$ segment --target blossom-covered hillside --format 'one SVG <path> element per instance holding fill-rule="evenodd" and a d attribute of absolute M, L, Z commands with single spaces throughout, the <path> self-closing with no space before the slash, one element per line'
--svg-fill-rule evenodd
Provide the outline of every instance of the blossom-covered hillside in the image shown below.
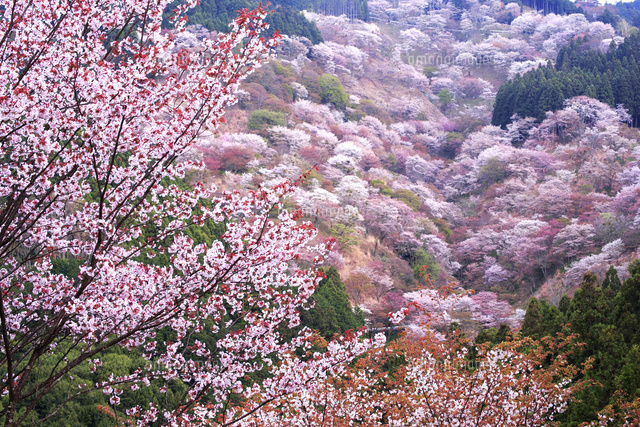
<path fill-rule="evenodd" d="M 420 1 L 280 0 L 273 15 L 262 7 L 241 11 L 226 32 L 218 34 L 236 5 L 252 5 L 254 0 L 170 1 L 0 0 L 0 267 L 0 422 L 6 426 L 299 426 L 521 426 L 606 427 L 640 425 L 640 165 L 638 38 L 623 18 L 632 9 L 558 0 L 523 0 L 525 4 L 467 0 Z M 286 36 L 261 37 L 269 23 L 286 22 Z M 305 4 L 316 13 L 295 10 Z"/>
<path fill-rule="evenodd" d="M 564 293 L 572 293 L 588 270 L 601 275 L 613 264 L 624 279 L 629 261 L 637 256 L 640 237 L 639 197 L 640 182 L 638 130 L 628 127 L 629 115 L 622 106 L 615 108 L 584 96 L 568 99 L 560 110 L 547 112 L 542 119 L 516 117 L 505 129 L 490 125 L 493 102 L 502 82 L 554 60 L 561 49 L 577 37 L 588 36 L 590 48 L 606 51 L 613 40 L 620 43 L 627 34 L 625 26 L 587 20 L 584 14 L 546 15 L 512 3 L 467 1 L 441 4 L 369 2 L 370 22 L 310 13 L 305 15 L 318 26 L 325 42 L 314 45 L 303 38 L 282 38 L 276 59 L 251 76 L 242 87 L 238 105 L 226 113 L 226 124 L 219 133 L 206 135 L 193 155 L 202 158 L 210 171 L 209 179 L 245 191 L 313 170 L 291 202 L 327 236 L 336 237 L 340 246 L 330 255 L 330 263 L 340 271 L 352 302 L 361 306 L 372 322 L 383 322 L 387 312 L 400 308 L 427 276 L 438 284 L 449 282 L 480 292 L 449 312 L 470 331 L 506 322 L 517 327 L 524 312 L 516 309 L 534 293 L 557 302 Z"/>

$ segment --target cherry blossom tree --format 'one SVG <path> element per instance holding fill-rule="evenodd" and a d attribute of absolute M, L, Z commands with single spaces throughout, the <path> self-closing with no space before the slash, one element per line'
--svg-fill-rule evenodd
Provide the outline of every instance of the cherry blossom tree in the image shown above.
<path fill-rule="evenodd" d="M 281 210 L 284 196 L 292 193 L 295 186 L 289 179 L 243 196 L 237 193 L 219 194 L 197 182 L 190 191 L 178 186 L 194 163 L 176 161 L 206 129 L 216 129 L 241 80 L 273 50 L 278 38 L 265 41 L 257 36 L 264 27 L 265 10 L 242 11 L 227 33 L 205 40 L 189 52 L 176 48 L 171 33 L 160 30 L 167 1 L 6 1 L 0 1 L 0 137 L 3 161 L 0 165 L 0 370 L 0 393 L 4 398 L 0 416 L 8 427 L 30 422 L 35 409 L 55 386 L 64 385 L 70 391 L 61 403 L 98 389 L 108 395 L 111 406 L 145 426 L 151 422 L 199 426 L 211 419 L 227 425 L 244 416 L 229 405 L 231 397 L 242 393 L 252 403 L 247 410 L 256 411 L 265 401 L 304 387 L 310 378 L 320 377 L 368 346 L 354 335 L 332 345 L 327 352 L 302 362 L 291 354 L 305 343 L 305 333 L 286 341 L 278 330 L 299 324 L 297 309 L 303 306 L 319 281 L 318 272 L 290 267 L 288 262 L 307 252 L 315 264 L 328 246 L 310 244 L 317 233 L 310 223 L 298 223 L 299 214 Z M 82 367 L 101 372 L 101 355 L 113 348 L 140 353 L 150 363 L 121 376 L 104 372 L 99 382 L 79 383 L 73 372 Z M 175 407 L 140 406 L 121 408 L 119 395 L 155 384 L 165 393 L 170 380 L 181 380 L 186 388 Z M 186 229 L 209 224 L 222 226 L 218 240 L 196 243 Z M 246 375 L 272 365 L 274 357 L 285 358 L 261 384 L 246 380 Z M 74 258 L 80 266 L 75 273 L 58 274 L 51 267 L 56 260 Z M 197 2 L 191 1 L 175 10 L 176 33 L 183 32 L 185 11 Z M 204 410 L 198 403 L 204 399 L 212 403 Z"/>
<path fill-rule="evenodd" d="M 431 329 L 424 329 L 421 338 L 404 337 L 388 346 L 371 352 L 337 377 L 330 378 L 323 386 L 292 395 L 270 404 L 267 410 L 256 415 L 247 425 L 265 426 L 278 425 L 348 426 L 352 425 L 383 426 L 429 425 L 438 426 L 478 426 L 549 425 L 557 415 L 565 411 L 574 389 L 570 379 L 580 371 L 568 362 L 574 348 L 573 337 L 563 337 L 537 342 L 527 338 L 507 341 L 491 348 L 487 345 L 474 346 L 454 332 L 446 339 Z M 402 314 L 391 319 L 402 319 Z"/>
<path fill-rule="evenodd" d="M 400 35 L 402 42 L 401 49 L 404 51 L 410 51 L 413 49 L 425 49 L 430 47 L 431 41 L 430 37 L 422 32 L 416 28 L 408 28 L 410 29 L 400 31 Z"/>
<path fill-rule="evenodd" d="M 298 129 L 291 129 L 281 126 L 274 126 L 268 130 L 273 141 L 280 146 L 284 152 L 296 153 L 309 144 L 311 139 L 310 135 L 303 131 Z"/>
<path fill-rule="evenodd" d="M 434 182 L 437 175 L 438 171 L 444 167 L 444 162 L 441 160 L 428 161 L 417 155 L 407 157 L 405 164 L 406 174 L 408 178 L 415 182 L 419 181 Z"/>
<path fill-rule="evenodd" d="M 595 227 L 591 224 L 585 224 L 575 223 L 567 226 L 554 237 L 553 242 L 554 249 L 553 250 L 554 254 L 563 258 L 566 262 L 570 262 L 583 254 L 587 253 L 593 249 L 593 240 L 595 236 Z"/>
<path fill-rule="evenodd" d="M 451 273 L 455 273 L 460 268 L 460 264 L 452 260 L 453 253 L 450 247 L 440 238 L 432 234 L 426 234 L 419 237 L 424 243 L 424 247 L 432 254 L 433 254 L 440 264 L 446 267 Z"/>
<path fill-rule="evenodd" d="M 589 272 L 597 273 L 601 278 L 611 264 L 617 262 L 619 257 L 623 253 L 625 246 L 621 238 L 609 243 L 603 247 L 601 253 L 587 256 L 574 263 L 567 272 L 564 279 L 565 283 L 570 284 L 574 286 L 580 282 L 585 274 Z"/>
<path fill-rule="evenodd" d="M 377 251 L 378 243 L 382 244 L 388 237 L 398 235 L 403 231 L 402 222 L 400 215 L 403 210 L 407 206 L 402 203 L 394 200 L 379 198 L 374 198 L 366 201 L 362 208 L 363 216 L 365 221 L 364 223 L 367 233 L 372 233 L 376 238 L 376 245 L 374 251 L 374 255 Z"/>
<path fill-rule="evenodd" d="M 355 143 L 351 141 L 346 141 L 337 145 L 334 150 L 334 155 L 342 155 L 353 158 L 357 161 L 360 161 L 364 155 L 362 147 Z"/>
<path fill-rule="evenodd" d="M 477 158 L 479 154 L 488 148 L 497 145 L 507 145 L 508 143 L 505 137 L 503 130 L 496 126 L 487 125 L 478 131 L 473 133 L 466 138 L 461 147 L 461 154 L 468 156 L 472 158 Z"/>
<path fill-rule="evenodd" d="M 343 203 L 359 205 L 365 201 L 369 196 L 368 184 L 366 182 L 354 175 L 349 175 L 342 178 L 339 184 L 336 188 L 336 192 Z"/>
<path fill-rule="evenodd" d="M 568 213 L 570 206 L 566 202 L 567 196 L 572 194 L 571 186 L 559 179 L 550 176 L 547 180 L 538 187 L 538 195 L 534 201 L 532 207 L 535 212 L 552 217 L 559 217 Z"/>
<path fill-rule="evenodd" d="M 518 31 L 529 35 L 534 33 L 538 25 L 543 18 L 543 16 L 539 14 L 533 13 L 526 13 L 516 18 L 512 21 L 511 26 L 514 31 Z"/>
<path fill-rule="evenodd" d="M 307 123 L 327 123 L 334 124 L 334 119 L 329 108 L 325 105 L 315 104 L 302 98 L 291 105 L 292 110 L 295 116 Z"/>

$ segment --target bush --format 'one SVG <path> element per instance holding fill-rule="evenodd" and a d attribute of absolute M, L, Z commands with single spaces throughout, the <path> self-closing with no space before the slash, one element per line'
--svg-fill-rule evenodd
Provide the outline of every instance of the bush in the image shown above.
<path fill-rule="evenodd" d="M 329 74 L 325 74 L 317 80 L 321 90 L 321 102 L 333 104 L 337 108 L 342 110 L 346 108 L 348 101 L 348 96 L 342 84 L 338 78 Z"/>
<path fill-rule="evenodd" d="M 452 104 L 453 100 L 453 96 L 448 89 L 444 89 L 438 93 L 438 97 L 440 101 L 442 108 L 442 110 L 447 110 L 450 105 Z"/>
<path fill-rule="evenodd" d="M 225 149 L 220 155 L 221 170 L 229 171 L 237 173 L 244 172 L 247 170 L 247 164 L 253 159 L 255 155 L 253 151 L 245 147 L 239 146 L 232 146 Z"/>
<path fill-rule="evenodd" d="M 453 231 L 450 227 L 446 220 L 442 218 L 433 218 L 432 221 L 436 226 L 441 233 L 444 234 L 446 242 L 453 235 Z"/>
<path fill-rule="evenodd" d="M 430 79 L 434 77 L 436 77 L 435 76 L 439 70 L 438 67 L 424 67 L 423 69 L 423 73 L 426 77 Z"/>
<path fill-rule="evenodd" d="M 434 280 L 439 276 L 440 268 L 434 256 L 426 251 L 422 248 L 418 248 L 415 253 L 413 258 L 410 263 L 414 272 L 414 277 L 419 280 L 420 278 L 426 279 L 427 277 Z"/>
<path fill-rule="evenodd" d="M 393 192 L 389 186 L 383 181 L 379 179 L 375 179 L 371 181 L 370 180 L 370 185 L 375 188 L 379 189 L 381 194 L 388 196 L 392 196 Z"/>
<path fill-rule="evenodd" d="M 405 189 L 399 189 L 392 193 L 391 197 L 402 201 L 410 207 L 415 211 L 418 211 L 422 207 L 422 203 L 419 197 L 409 190 Z"/>
<path fill-rule="evenodd" d="M 367 115 L 367 114 L 359 109 L 353 109 L 347 113 L 347 119 L 351 121 L 358 122 Z"/>
<path fill-rule="evenodd" d="M 293 71 L 290 66 L 283 66 L 280 62 L 276 62 L 273 66 L 274 70 L 274 74 L 287 77 L 294 77 L 295 73 Z"/>
<path fill-rule="evenodd" d="M 478 180 L 484 187 L 488 187 L 493 184 L 503 181 L 508 175 L 506 164 L 495 157 L 493 157 L 488 160 L 487 164 L 480 169 L 478 176 Z"/>
<path fill-rule="evenodd" d="M 255 131 L 257 130 L 261 130 L 266 127 L 277 126 L 286 126 L 287 122 L 285 117 L 283 113 L 279 112 L 275 112 L 263 109 L 257 110 L 251 113 L 248 122 L 248 128 Z"/>

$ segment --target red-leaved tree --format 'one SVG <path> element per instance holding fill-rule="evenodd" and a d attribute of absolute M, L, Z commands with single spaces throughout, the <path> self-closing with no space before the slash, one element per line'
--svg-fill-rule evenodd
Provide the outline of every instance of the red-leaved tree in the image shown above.
<path fill-rule="evenodd" d="M 140 424 L 202 424 L 208 419 L 226 426 L 245 416 L 230 400 L 245 397 L 244 411 L 253 412 L 269 401 L 301 388 L 367 348 L 353 335 L 303 362 L 294 357 L 294 350 L 305 343 L 304 336 L 283 340 L 280 328 L 298 324 L 297 308 L 303 306 L 319 281 L 316 271 L 293 268 L 287 262 L 298 257 L 317 233 L 310 224 L 297 222 L 297 215 L 283 211 L 274 216 L 294 184 L 289 182 L 245 196 L 230 194 L 214 197 L 213 190 L 196 183 L 194 190 L 183 191 L 174 183 L 195 165 L 176 161 L 204 130 L 217 127 L 241 80 L 271 52 L 277 40 L 264 41 L 257 36 L 264 27 L 264 9 L 241 12 L 229 31 L 191 51 L 177 50 L 170 34 L 160 29 L 168 0 L 121 0 L 0 0 L 0 254 L 0 368 L 1 418 L 6 426 L 37 421 L 34 410 L 57 385 L 70 385 L 64 402 L 96 389 L 108 394 L 115 417 L 126 415 Z M 103 381 L 80 385 L 72 377 L 76 370 L 87 366 L 100 372 L 102 354 L 117 347 L 140 354 L 150 362 L 123 376 L 102 374 Z M 175 405 L 122 407 L 119 397 L 125 389 L 133 391 L 155 384 L 162 391 L 172 379 L 180 379 L 187 388 Z M 224 224 L 225 232 L 213 243 L 196 245 L 186 232 L 186 227 L 208 223 Z M 80 265 L 77 274 L 55 274 L 54 262 L 74 257 Z M 255 382 L 246 376 L 284 357 L 285 363 L 270 373 L 267 380 Z M 183 31 L 185 11 L 197 2 L 193 0 L 175 10 L 176 31 Z M 160 253 L 171 261 L 163 266 L 152 259 Z M 323 254 L 324 244 L 311 249 Z M 216 339 L 197 340 L 202 335 Z"/>

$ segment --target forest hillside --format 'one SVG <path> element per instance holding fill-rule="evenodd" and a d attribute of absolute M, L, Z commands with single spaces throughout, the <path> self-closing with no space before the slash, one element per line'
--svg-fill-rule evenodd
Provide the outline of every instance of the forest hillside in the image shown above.
<path fill-rule="evenodd" d="M 6 426 L 332 426 L 529 426 L 604 427 L 640 425 L 640 46 L 638 1 L 613 5 L 563 0 L 278 0 L 266 7 L 252 0 L 152 1 L 0 1 L 0 422 Z"/>
<path fill-rule="evenodd" d="M 588 96 L 592 87 L 588 79 L 561 75 L 566 70 L 578 70 L 578 57 L 600 62 L 633 50 L 634 37 L 627 26 L 601 22 L 579 13 L 559 15 L 511 3 L 449 2 L 430 9 L 417 2 L 400 3 L 369 2 L 369 22 L 305 12 L 322 34 L 324 42 L 313 45 L 303 38 L 284 36 L 275 59 L 253 74 L 241 88 L 238 104 L 226 113 L 226 122 L 219 132 L 203 138 L 195 155 L 209 165 L 210 179 L 227 187 L 244 191 L 313 170 L 292 200 L 325 236 L 335 237 L 341 245 L 329 258 L 344 280 L 351 301 L 363 309 L 373 323 L 384 322 L 384 314 L 416 297 L 414 291 L 424 279 L 423 265 L 431 280 L 441 284 L 451 282 L 476 292 L 458 315 L 468 334 L 505 322 L 515 327 L 522 321 L 524 305 L 533 294 L 557 304 L 564 293 L 571 295 L 589 270 L 602 277 L 612 264 L 624 279 L 629 261 L 637 257 L 640 238 L 637 198 L 640 178 L 638 132 L 633 126 L 633 103 L 619 103 L 617 92 L 603 101 Z M 507 97 L 520 103 L 503 113 Z M 514 89 L 535 93 L 508 95 Z M 558 92 L 539 85 L 540 78 Z"/>

